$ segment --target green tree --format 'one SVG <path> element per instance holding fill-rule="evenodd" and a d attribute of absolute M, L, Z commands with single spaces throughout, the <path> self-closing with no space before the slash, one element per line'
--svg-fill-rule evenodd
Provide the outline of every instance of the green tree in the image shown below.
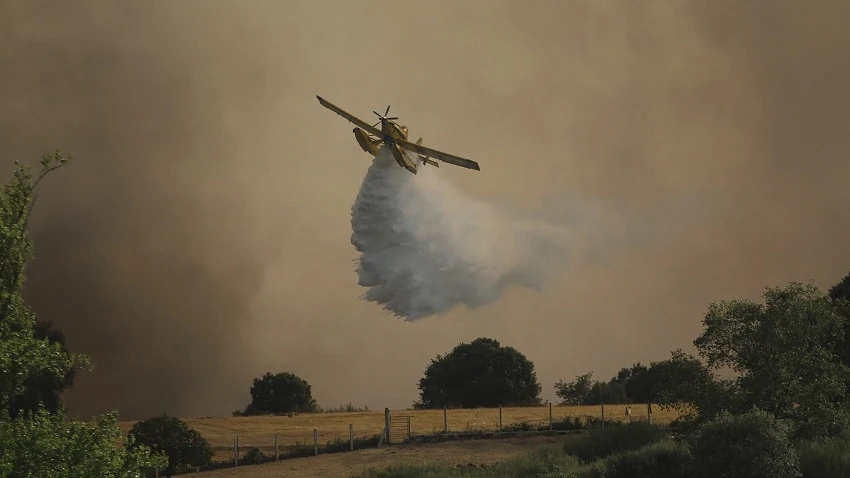
<path fill-rule="evenodd" d="M 833 301 L 811 284 L 792 283 L 782 288 L 768 288 L 764 294 L 765 304 L 758 304 L 744 300 L 727 301 L 711 304 L 703 320 L 704 330 L 694 343 L 701 354 L 712 368 L 729 367 L 738 374 L 734 384 L 740 394 L 736 406 L 746 409 L 756 406 L 779 417 L 804 416 L 837 406 L 845 397 L 850 370 L 834 352 L 843 340 L 843 319 Z"/>
<path fill-rule="evenodd" d="M 11 417 L 16 418 L 20 412 L 33 412 L 42 408 L 51 413 L 57 413 L 61 406 L 61 394 L 67 389 L 71 388 L 76 374 L 76 368 L 71 368 L 62 377 L 49 370 L 35 374 L 27 378 L 24 385 L 24 391 L 13 398 L 9 412 Z M 47 340 L 52 344 L 58 344 L 64 353 L 69 354 L 65 341 L 65 337 L 61 330 L 54 328 L 52 323 L 39 321 L 35 326 L 34 337 L 38 340 Z"/>
<path fill-rule="evenodd" d="M 592 379 L 593 371 L 585 374 L 576 376 L 574 381 L 570 382 L 564 382 L 560 380 L 554 384 L 556 396 L 561 399 L 561 403 L 567 405 L 587 405 L 594 382 Z"/>
<path fill-rule="evenodd" d="M 461 407 L 465 408 L 482 407 L 494 407 L 500 405 L 535 405 L 540 403 L 541 387 L 537 380 L 533 363 L 513 347 L 503 346 L 496 340 L 488 338 L 478 338 L 469 343 L 460 343 L 447 355 L 439 355 L 431 361 L 419 383 L 420 400 L 414 404 L 417 408 Z"/>
<path fill-rule="evenodd" d="M 290 372 L 284 372 L 275 374 L 267 373 L 260 378 L 255 378 L 250 389 L 252 400 L 243 413 L 249 415 L 285 413 L 312 412 L 316 410 L 317 404 L 312 395 L 310 384 L 301 378 Z"/>
<path fill-rule="evenodd" d="M 77 478 L 99 476 L 122 477 L 138 477 L 142 471 L 164 467 L 166 457 L 158 455 L 152 456 L 147 448 L 141 446 L 131 453 L 115 445 L 121 435 L 114 413 L 101 417 L 94 423 L 85 423 L 68 419 L 58 401 L 53 414 L 44 407 L 44 397 L 33 397 L 39 405 L 32 407 L 25 401 L 33 385 L 46 384 L 49 390 L 53 384 L 62 384 L 76 367 L 89 368 L 90 362 L 86 356 L 69 353 L 59 340 L 52 340 L 48 328 L 39 328 L 35 316 L 23 300 L 23 290 L 27 263 L 32 256 L 33 248 L 27 229 L 28 220 L 35 203 L 35 189 L 50 172 L 64 166 L 69 159 L 58 152 L 42 157 L 40 174 L 33 176 L 29 167 L 17 164 L 12 178 L 0 194 L 0 478 L 12 477 Z"/>
<path fill-rule="evenodd" d="M 616 377 L 607 382 L 602 381 L 592 380 L 593 371 L 586 374 L 577 376 L 574 381 L 566 383 L 560 380 L 554 384 L 556 396 L 561 399 L 561 404 L 572 405 L 595 405 L 603 403 L 610 404 L 616 404 L 627 403 L 629 399 L 623 382 L 619 381 Z"/>
<path fill-rule="evenodd" d="M 170 477 L 180 466 L 206 466 L 210 464 L 213 454 L 212 448 L 199 432 L 190 428 L 183 420 L 163 414 L 163 415 L 135 423 L 129 433 L 136 440 L 134 444 L 128 448 L 133 449 L 141 445 L 145 445 L 155 452 L 162 452 L 168 457 L 167 476 Z"/>

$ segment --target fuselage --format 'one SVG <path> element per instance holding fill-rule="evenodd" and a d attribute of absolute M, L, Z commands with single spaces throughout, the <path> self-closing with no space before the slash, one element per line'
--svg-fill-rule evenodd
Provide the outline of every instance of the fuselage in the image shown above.
<path fill-rule="evenodd" d="M 406 126 L 401 126 L 391 121 L 381 118 L 382 128 L 382 135 L 384 142 L 391 146 L 396 144 L 397 140 L 407 140 L 408 131 Z"/>

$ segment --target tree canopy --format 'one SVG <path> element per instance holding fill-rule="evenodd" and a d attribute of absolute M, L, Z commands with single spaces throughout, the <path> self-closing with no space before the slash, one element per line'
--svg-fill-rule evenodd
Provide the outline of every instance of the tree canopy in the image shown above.
<path fill-rule="evenodd" d="M 213 454 L 212 449 L 206 440 L 196 430 L 192 429 L 183 421 L 178 418 L 163 414 L 162 416 L 154 417 L 135 423 L 130 431 L 136 441 L 133 447 L 145 445 L 155 452 L 164 452 L 168 459 L 167 476 L 170 477 L 182 465 L 203 466 L 210 464 Z"/>
<path fill-rule="evenodd" d="M 844 339 L 844 319 L 831 299 L 812 284 L 791 283 L 784 287 L 767 288 L 764 294 L 765 304 L 759 304 L 745 300 L 725 301 L 711 304 L 703 320 L 704 330 L 693 343 L 712 368 L 728 367 L 738 373 L 735 384 L 740 394 L 740 406 L 747 408 L 754 406 L 780 417 L 803 414 L 835 406 L 845 399 L 850 370 L 836 353 Z"/>
<path fill-rule="evenodd" d="M 277 374 L 267 373 L 259 378 L 255 378 L 250 389 L 252 400 L 242 413 L 246 415 L 311 412 L 316 410 L 317 404 L 312 395 L 310 384 L 293 373 L 289 372 L 282 372 Z"/>
<path fill-rule="evenodd" d="M 420 400 L 414 405 L 419 408 L 458 407 L 468 408 L 477 407 L 493 407 L 501 405 L 539 405 L 541 388 L 537 380 L 534 364 L 513 347 L 503 346 L 496 340 L 488 338 L 478 338 L 470 343 L 461 343 L 446 355 L 439 355 L 431 361 L 419 383 Z"/>

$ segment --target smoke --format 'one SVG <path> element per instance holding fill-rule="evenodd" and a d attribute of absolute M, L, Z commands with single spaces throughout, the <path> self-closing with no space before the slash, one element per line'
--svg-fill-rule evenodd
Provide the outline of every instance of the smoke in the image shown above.
<path fill-rule="evenodd" d="M 810 278 L 827 288 L 847 273 L 850 250 L 850 155 L 850 39 L 846 27 L 850 3 L 842 0 L 749 2 L 705 0 L 682 2 L 588 2 L 496 0 L 401 2 L 183 0 L 179 2 L 0 1 L 0 141 L 6 171 L 56 148 L 76 153 L 76 162 L 45 182 L 31 223 L 36 255 L 28 274 L 27 297 L 41 320 L 52 320 L 65 333 L 71 350 L 93 356 L 95 371 L 81 375 L 65 400 L 71 412 L 82 416 L 117 409 L 125 420 L 165 413 L 183 416 L 224 415 L 247 404 L 251 380 L 267 372 L 292 371 L 311 383 L 318 403 L 406 407 L 415 399 L 418 380 L 431 358 L 475 337 L 490 336 L 525 353 L 535 364 L 545 397 L 554 399 L 552 383 L 592 370 L 600 379 L 633 362 L 663 359 L 676 347 L 689 348 L 709 302 L 738 296 L 759 299 L 763 286 Z M 361 255 L 352 245 L 352 203 L 372 157 L 360 151 L 345 122 L 316 103 L 318 93 L 363 119 L 386 104 L 427 145 L 481 161 L 480 174 L 449 166 L 412 176 L 395 165 L 393 186 L 409 194 L 383 209 L 426 218 L 386 237 L 423 247 L 407 259 L 464 258 L 476 286 L 499 297 L 469 310 L 489 296 L 461 297 L 439 281 L 400 293 L 385 286 L 411 287 L 413 261 L 376 279 L 380 287 L 362 288 L 352 263 Z M 375 304 L 359 296 L 392 291 L 399 311 L 447 310 L 426 320 L 398 321 Z M 475 249 L 460 249 L 454 243 L 467 227 L 477 236 Z"/>
<path fill-rule="evenodd" d="M 369 288 L 364 298 L 382 305 L 384 309 L 408 320 L 443 314 L 459 304 L 473 308 L 495 301 L 507 286 L 518 285 L 539 290 L 545 278 L 564 268 L 566 256 L 566 231 L 544 223 L 520 220 L 486 202 L 463 194 L 442 178 L 438 169 L 419 163 L 418 173 L 413 175 L 398 166 L 387 147 L 382 147 L 367 172 L 352 209 L 352 243 L 361 254 L 358 267 L 359 285 Z"/>

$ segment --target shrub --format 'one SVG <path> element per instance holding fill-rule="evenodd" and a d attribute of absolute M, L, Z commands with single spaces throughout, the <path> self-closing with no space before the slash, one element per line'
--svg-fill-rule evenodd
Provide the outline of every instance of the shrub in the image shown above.
<path fill-rule="evenodd" d="M 804 478 L 842 478 L 850 476 L 850 443 L 846 440 L 837 440 L 820 441 L 822 442 L 807 441 L 801 442 L 798 447 L 801 473 Z"/>
<path fill-rule="evenodd" d="M 756 409 L 745 414 L 735 415 L 724 412 L 714 419 L 701 425 L 689 438 L 694 467 L 692 477 L 697 478 L 718 478 L 725 477 L 748 478 L 797 478 L 801 476 L 798 456 L 789 439 L 789 427 L 766 412 Z"/>
<path fill-rule="evenodd" d="M 603 429 L 595 429 L 586 437 L 573 441 L 568 441 L 564 448 L 567 454 L 576 456 L 583 462 L 588 462 L 620 452 L 638 449 L 646 445 L 659 441 L 665 437 L 665 432 L 655 425 L 643 422 L 636 422 L 627 424 L 608 425 Z"/>
<path fill-rule="evenodd" d="M 797 419 L 793 435 L 794 440 L 811 441 L 816 441 L 841 437 L 850 430 L 850 422 L 846 413 L 839 409 L 833 408 L 823 408 L 815 411 L 812 411 Z"/>
<path fill-rule="evenodd" d="M 690 478 L 689 468 L 691 458 L 687 446 L 668 439 L 648 445 L 642 448 L 613 455 L 604 460 L 604 478 Z"/>

